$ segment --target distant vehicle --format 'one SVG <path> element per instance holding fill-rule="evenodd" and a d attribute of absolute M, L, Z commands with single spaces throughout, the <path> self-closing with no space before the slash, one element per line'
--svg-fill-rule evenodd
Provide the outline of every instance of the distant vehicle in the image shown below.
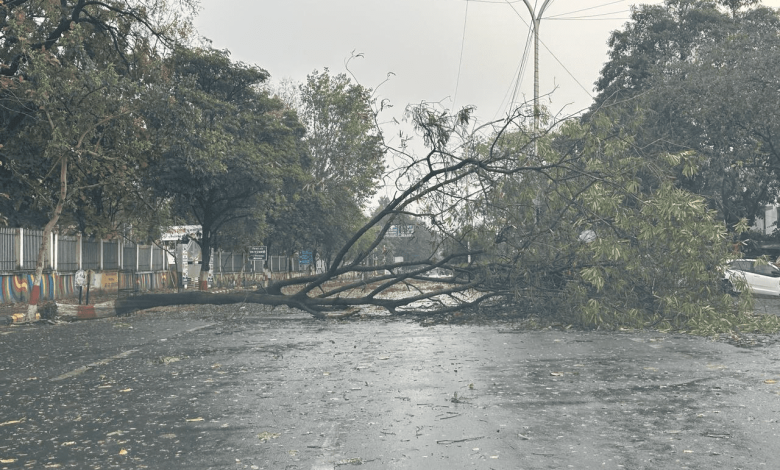
<path fill-rule="evenodd" d="M 753 259 L 738 259 L 730 262 L 724 272 L 724 283 L 730 290 L 738 292 L 742 286 L 747 286 L 752 293 L 760 295 L 776 296 L 780 296 L 780 268 L 771 263 L 767 263 Z"/>

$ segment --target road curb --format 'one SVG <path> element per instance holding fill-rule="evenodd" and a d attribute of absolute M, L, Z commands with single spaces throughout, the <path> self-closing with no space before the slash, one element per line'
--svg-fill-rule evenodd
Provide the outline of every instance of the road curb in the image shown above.
<path fill-rule="evenodd" d="M 58 304 L 58 315 L 64 317 L 69 320 L 85 320 L 112 317 L 116 315 L 115 300 L 109 301 L 92 305 L 84 305 Z"/>
<path fill-rule="evenodd" d="M 25 323 L 24 319 L 25 315 L 24 313 L 13 313 L 15 314 L 0 316 L 0 325 L 4 325 L 19 324 Z M 40 314 L 36 313 L 35 321 L 40 320 Z"/>

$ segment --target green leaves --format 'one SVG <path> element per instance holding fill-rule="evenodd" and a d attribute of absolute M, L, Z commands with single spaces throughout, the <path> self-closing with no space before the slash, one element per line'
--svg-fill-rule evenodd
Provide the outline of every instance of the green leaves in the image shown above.
<path fill-rule="evenodd" d="M 460 268 L 485 281 L 483 287 L 511 293 L 514 309 L 530 311 L 546 319 L 593 328 L 634 328 L 658 326 L 668 329 L 703 331 L 704 326 L 720 331 L 729 327 L 728 317 L 745 312 L 748 306 L 721 295 L 721 268 L 730 252 L 730 239 L 725 225 L 702 197 L 677 187 L 674 176 L 681 172 L 694 177 L 702 159 L 694 152 L 665 153 L 655 158 L 641 158 L 633 145 L 632 126 L 619 126 L 599 115 L 588 123 L 566 122 L 539 142 L 539 159 L 548 163 L 542 168 L 520 163 L 530 161 L 522 132 L 501 134 L 494 144 L 479 147 L 478 172 L 465 165 L 462 179 L 427 200 L 426 212 L 435 213 L 435 225 L 445 238 L 459 243 L 452 251 L 478 248 L 481 252 L 467 268 L 463 258 Z M 451 162 L 467 162 L 466 158 L 448 154 Z"/>
<path fill-rule="evenodd" d="M 765 204 L 773 203 L 780 188 L 778 173 L 780 159 L 778 129 L 780 103 L 777 92 L 780 74 L 777 61 L 773 59 L 780 51 L 780 17 L 777 11 L 759 6 L 753 1 L 668 0 L 662 5 L 642 5 L 633 10 L 632 19 L 622 30 L 614 33 L 610 41 L 610 59 L 603 69 L 598 84 L 600 92 L 593 109 L 602 109 L 626 123 L 641 122 L 635 141 L 648 155 L 657 155 L 675 168 L 677 186 L 702 195 L 723 220 L 732 226 L 742 217 L 751 218 L 762 211 Z"/>
<path fill-rule="evenodd" d="M 187 222 L 201 224 L 203 229 L 202 251 L 207 254 L 227 225 L 234 231 L 254 230 L 263 227 L 266 216 L 285 203 L 285 190 L 301 188 L 293 182 L 299 181 L 305 159 L 300 123 L 287 113 L 278 99 L 272 98 L 260 87 L 268 77 L 267 72 L 257 67 L 230 61 L 228 51 L 178 48 L 166 64 L 169 69 L 169 80 L 160 84 L 160 95 L 171 93 L 173 100 L 159 100 L 150 104 L 146 112 L 155 119 L 152 131 L 160 159 L 149 171 L 147 183 L 155 189 L 159 198 L 171 201 L 174 211 Z M 246 240 L 259 245 L 263 234 L 255 232 L 229 236 L 231 240 Z M 208 264 L 208 254 L 203 264 Z"/>
<path fill-rule="evenodd" d="M 329 260 L 367 219 L 362 212 L 364 206 L 376 191 L 380 177 L 384 172 L 385 148 L 375 118 L 375 101 L 370 90 L 352 82 L 345 74 L 331 75 L 327 69 L 322 72 L 315 71 L 307 77 L 306 82 L 294 88 L 290 86 L 276 92 L 284 96 L 288 106 L 297 112 L 306 131 L 304 142 L 309 158 L 300 181 L 301 193 L 289 198 L 295 201 L 273 217 L 273 241 L 287 252 L 315 248 L 323 259 Z M 369 244 L 365 235 L 352 250 L 353 254 L 363 251 Z"/>
<path fill-rule="evenodd" d="M 375 121 L 374 100 L 370 90 L 354 83 L 344 74 L 331 76 L 327 69 L 321 73 L 314 71 L 299 88 L 300 105 L 298 112 L 307 131 L 305 140 L 312 158 L 312 176 L 323 191 L 345 191 L 359 205 L 365 203 L 375 192 L 379 178 L 384 171 L 384 149 L 380 131 Z"/>

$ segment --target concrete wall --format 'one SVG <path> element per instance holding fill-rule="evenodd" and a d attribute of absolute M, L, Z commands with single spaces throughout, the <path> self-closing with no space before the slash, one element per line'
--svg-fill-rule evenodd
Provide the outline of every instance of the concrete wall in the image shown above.
<path fill-rule="evenodd" d="M 90 295 L 100 293 L 115 294 L 133 292 L 144 292 L 176 288 L 179 273 L 172 271 L 162 271 L 141 273 L 117 271 L 107 271 L 103 272 L 93 272 L 90 277 Z M 278 280 L 301 276 L 305 273 L 272 273 L 268 271 L 259 273 L 217 273 L 213 275 L 212 288 L 228 289 L 263 285 Z M 28 302 L 33 284 L 33 275 L 28 273 L 19 274 L 0 274 L 0 304 Z M 75 285 L 75 273 L 43 273 L 41 300 L 57 300 L 78 297 L 79 289 Z M 87 293 L 85 287 L 83 293 Z"/>

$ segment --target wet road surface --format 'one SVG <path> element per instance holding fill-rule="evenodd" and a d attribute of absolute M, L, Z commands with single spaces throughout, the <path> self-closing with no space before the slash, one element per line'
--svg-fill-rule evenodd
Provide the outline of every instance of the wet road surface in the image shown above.
<path fill-rule="evenodd" d="M 44 326 L 0 328 L 0 469 L 45 468 L 111 469 L 331 469 L 357 467 L 373 469 L 581 469 L 780 468 L 780 344 L 745 349 L 701 338 L 646 332 L 609 333 L 560 331 L 517 331 L 511 325 L 422 327 L 413 322 L 381 320 L 319 321 L 281 309 L 229 306 L 159 310 L 122 318 Z"/>

